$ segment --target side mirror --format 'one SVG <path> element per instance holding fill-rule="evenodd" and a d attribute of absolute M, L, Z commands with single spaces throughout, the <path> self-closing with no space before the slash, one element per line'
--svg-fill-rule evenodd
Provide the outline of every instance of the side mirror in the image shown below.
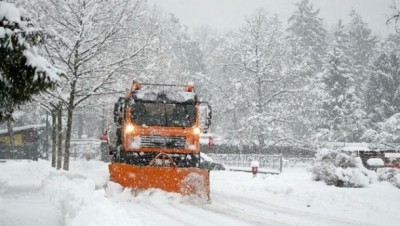
<path fill-rule="evenodd" d="M 211 124 L 211 119 L 207 119 L 206 121 L 206 125 L 208 128 Z"/>
<path fill-rule="evenodd" d="M 123 109 L 125 104 L 126 98 L 122 97 L 120 97 L 116 103 L 114 105 L 114 122 L 121 124 Z"/>
<path fill-rule="evenodd" d="M 114 122 L 119 122 L 120 114 L 120 106 L 119 102 L 118 102 L 114 104 L 114 113 L 113 111 L 114 115 Z"/>

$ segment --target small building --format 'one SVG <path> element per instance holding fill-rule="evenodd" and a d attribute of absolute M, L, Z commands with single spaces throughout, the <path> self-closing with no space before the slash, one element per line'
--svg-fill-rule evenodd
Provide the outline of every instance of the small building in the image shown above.
<path fill-rule="evenodd" d="M 46 125 L 44 124 L 39 124 L 35 125 L 29 125 L 18 127 L 14 127 L 13 130 L 14 135 L 13 136 L 15 144 L 14 150 L 11 144 L 10 139 L 10 135 L 7 129 L 4 130 L 0 130 L 0 159 L 29 159 L 38 160 L 40 153 L 40 146 L 42 143 L 40 140 L 42 132 L 45 131 Z"/>

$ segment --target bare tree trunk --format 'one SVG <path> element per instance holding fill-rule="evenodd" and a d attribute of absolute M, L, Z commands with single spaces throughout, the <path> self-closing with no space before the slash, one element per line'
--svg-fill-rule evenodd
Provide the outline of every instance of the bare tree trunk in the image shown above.
<path fill-rule="evenodd" d="M 57 120 L 57 114 L 56 110 L 52 110 L 51 112 L 52 120 L 51 134 L 52 142 L 52 152 L 51 165 L 52 167 L 56 167 L 57 148 L 57 130 L 56 126 Z"/>
<path fill-rule="evenodd" d="M 70 142 L 72 129 L 72 123 L 74 107 L 75 95 L 76 84 L 76 80 L 74 80 L 71 85 L 71 89 L 69 102 L 67 108 L 67 125 L 66 132 L 65 143 L 64 162 L 63 169 L 68 171 L 69 169 L 70 146 Z"/>
<path fill-rule="evenodd" d="M 259 114 L 258 119 L 258 133 L 257 137 L 259 144 L 259 153 L 263 152 L 264 149 L 266 145 L 265 144 L 265 140 L 264 129 L 266 125 L 264 125 L 261 123 L 260 116 L 261 118 L 264 112 L 263 107 L 263 96 L 261 84 L 261 79 L 259 75 L 257 78 L 257 97 L 257 107 L 256 112 Z"/>
<path fill-rule="evenodd" d="M 69 170 L 69 166 L 70 148 L 70 143 L 72 127 L 73 108 L 73 106 L 69 105 L 69 106 L 67 109 L 67 123 L 66 132 L 65 143 L 64 162 L 63 169 L 68 171 Z"/>
<path fill-rule="evenodd" d="M 260 118 L 264 112 L 263 111 L 263 97 L 262 86 L 260 68 L 259 63 L 258 46 L 256 46 L 255 53 L 257 58 L 256 63 L 256 70 L 255 74 L 257 82 L 257 107 L 256 111 L 258 114 L 257 121 L 258 119 L 258 132 L 257 137 L 259 144 L 258 150 L 259 154 L 262 152 L 265 147 L 265 142 L 264 131 L 265 125 L 262 124 Z M 258 36 L 257 39 L 258 41 Z"/>
<path fill-rule="evenodd" d="M 62 165 L 62 106 L 60 103 L 57 113 L 57 129 L 58 137 L 57 142 L 58 146 L 57 155 L 57 168 L 58 170 L 61 169 Z"/>

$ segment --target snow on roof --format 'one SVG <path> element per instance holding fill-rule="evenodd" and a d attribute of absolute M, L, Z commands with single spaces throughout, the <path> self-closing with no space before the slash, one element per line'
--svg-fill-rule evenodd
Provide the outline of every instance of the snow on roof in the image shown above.
<path fill-rule="evenodd" d="M 0 20 L 6 19 L 7 20 L 11 22 L 17 23 L 21 23 L 21 15 L 20 11 L 14 4 L 6 2 L 0 1 Z"/>
<path fill-rule="evenodd" d="M 184 102 L 192 100 L 196 99 L 195 98 L 195 93 L 191 92 L 179 91 L 171 91 L 151 90 L 138 90 L 137 92 L 136 90 L 136 95 L 137 99 L 147 101 L 155 101 L 160 98 L 161 95 L 165 95 L 165 99 L 175 102 Z"/>
<path fill-rule="evenodd" d="M 29 125 L 17 127 L 13 127 L 13 131 L 15 132 L 31 129 L 36 129 L 45 128 L 46 126 L 46 124 L 36 124 L 34 125 Z M 0 130 L 0 134 L 8 134 L 8 130 L 6 129 L 2 130 Z"/>

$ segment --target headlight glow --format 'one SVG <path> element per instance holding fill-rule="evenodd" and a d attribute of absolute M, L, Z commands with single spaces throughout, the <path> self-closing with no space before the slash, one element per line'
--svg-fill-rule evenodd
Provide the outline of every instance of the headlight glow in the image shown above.
<path fill-rule="evenodd" d="M 130 133 L 134 131 L 134 126 L 130 124 L 128 124 L 125 129 L 125 132 Z"/>
<path fill-rule="evenodd" d="M 200 131 L 201 133 L 200 129 L 201 128 L 195 127 L 193 130 L 194 135 L 200 135 Z"/>

